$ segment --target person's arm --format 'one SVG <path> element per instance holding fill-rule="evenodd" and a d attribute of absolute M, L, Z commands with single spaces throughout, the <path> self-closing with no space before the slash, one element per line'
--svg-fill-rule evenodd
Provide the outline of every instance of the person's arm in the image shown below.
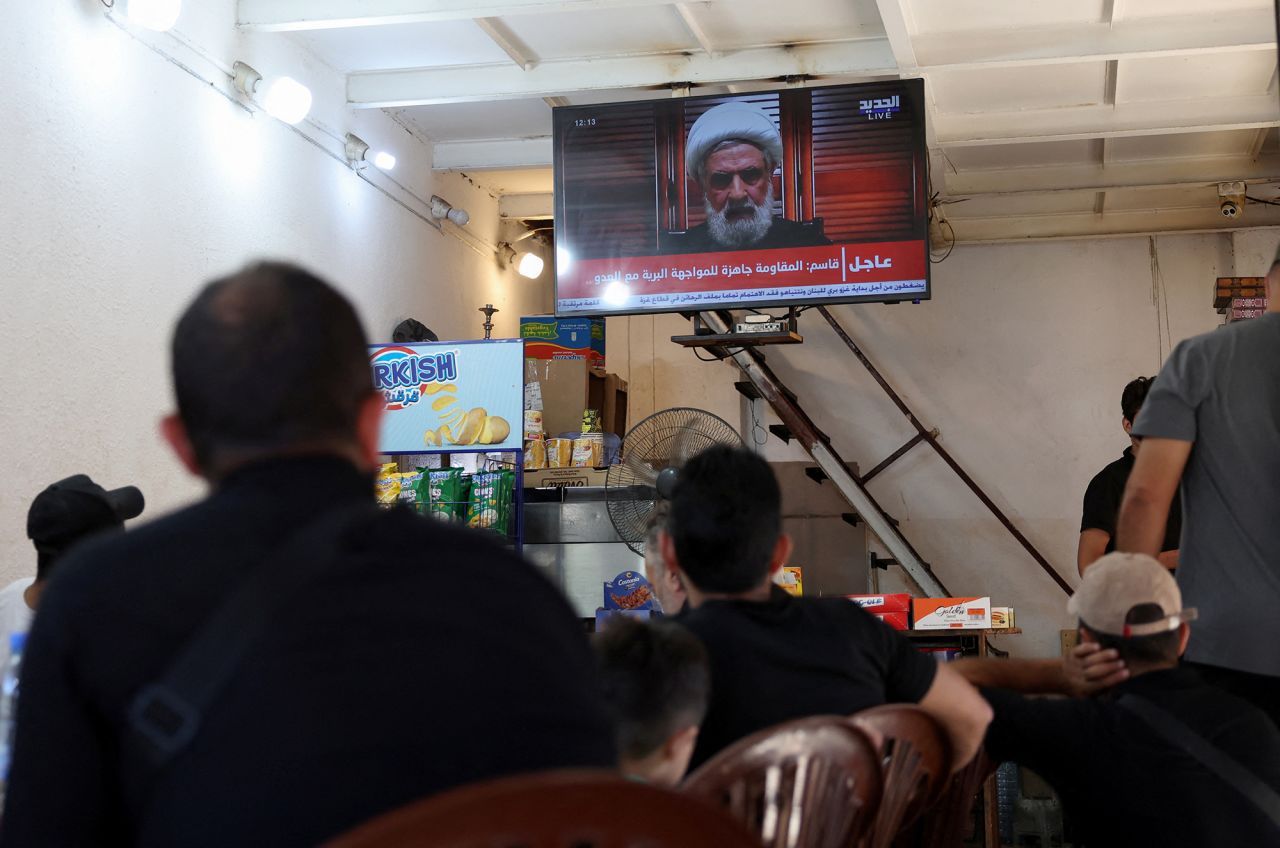
<path fill-rule="evenodd" d="M 1106 530 L 1091 528 L 1081 532 L 1078 545 L 1077 560 L 1079 574 L 1083 575 L 1086 568 L 1091 565 L 1104 555 L 1111 536 Z"/>
<path fill-rule="evenodd" d="M 1084 698 L 1129 678 L 1129 673 L 1115 649 L 1102 650 L 1095 642 L 1078 644 L 1064 659 L 978 658 L 961 658 L 949 664 L 972 685 L 985 689 L 1004 689 L 1025 694 L 1057 694 Z"/>
<path fill-rule="evenodd" d="M 1121 507 L 1117 533 L 1117 550 L 1158 556 L 1163 543 L 1170 505 L 1190 455 L 1193 442 L 1176 439 L 1148 437 L 1144 439 L 1128 481 Z"/>
<path fill-rule="evenodd" d="M 1163 551 L 1156 557 L 1160 564 L 1171 571 L 1175 571 L 1178 567 L 1179 561 L 1179 550 L 1175 550 Z"/>
<path fill-rule="evenodd" d="M 944 663 L 940 663 L 933 682 L 919 703 L 920 707 L 942 725 L 950 740 L 954 755 L 952 765 L 953 772 L 961 769 L 973 759 L 981 745 L 993 715 L 991 706 L 961 675 Z"/>

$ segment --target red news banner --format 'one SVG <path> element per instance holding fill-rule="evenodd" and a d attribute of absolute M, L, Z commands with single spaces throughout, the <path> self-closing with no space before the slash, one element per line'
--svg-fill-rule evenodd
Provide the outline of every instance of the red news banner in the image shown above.
<path fill-rule="evenodd" d="M 560 273 L 558 283 L 558 309 L 564 311 L 603 308 L 607 310 L 702 308 L 727 301 L 749 303 L 884 296 L 897 298 L 926 292 L 926 255 L 923 241 L 898 241 L 750 251 L 580 260 Z"/>

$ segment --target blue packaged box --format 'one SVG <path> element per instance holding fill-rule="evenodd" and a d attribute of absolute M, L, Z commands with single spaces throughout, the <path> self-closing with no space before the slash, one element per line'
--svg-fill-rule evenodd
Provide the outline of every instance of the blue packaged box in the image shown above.
<path fill-rule="evenodd" d="M 652 587 L 643 575 L 634 571 L 624 571 L 611 580 L 604 583 L 604 592 L 603 607 L 607 610 L 653 610 L 655 606 L 655 597 Z"/>

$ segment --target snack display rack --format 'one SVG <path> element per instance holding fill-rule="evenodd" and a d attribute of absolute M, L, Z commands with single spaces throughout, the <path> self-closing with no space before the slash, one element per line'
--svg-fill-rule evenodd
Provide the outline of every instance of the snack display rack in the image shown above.
<path fill-rule="evenodd" d="M 472 475 L 507 470 L 514 472 L 514 485 L 509 509 L 502 527 L 481 527 L 502 538 L 504 543 L 518 553 L 523 551 L 525 501 L 524 484 L 524 450 L 482 451 L 466 452 L 442 450 L 401 453 L 381 455 L 380 463 L 396 463 L 401 473 L 409 473 L 420 469 L 425 473 L 472 465 L 475 469 Z M 401 504 L 411 504 L 419 513 L 436 515 L 453 513 L 461 524 L 469 525 L 472 498 L 468 496 L 457 499 L 400 500 L 382 505 L 388 509 Z M 466 457 L 476 457 L 472 463 L 465 461 Z"/>

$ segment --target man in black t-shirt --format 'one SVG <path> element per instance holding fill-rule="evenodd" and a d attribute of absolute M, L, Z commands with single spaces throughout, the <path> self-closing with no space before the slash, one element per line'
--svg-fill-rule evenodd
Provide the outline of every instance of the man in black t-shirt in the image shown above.
<path fill-rule="evenodd" d="M 1280 733 L 1259 708 L 1220 689 L 1177 660 L 1188 642 L 1194 610 L 1184 610 L 1178 584 L 1153 557 L 1113 552 L 1089 567 L 1067 609 L 1078 620 L 1082 641 L 1092 644 L 1097 662 L 1088 674 L 1112 686 L 1094 698 L 1030 698 L 1013 693 L 1078 694 L 1079 686 L 1058 660 L 960 660 L 953 667 L 982 690 L 996 711 L 986 739 L 987 752 L 997 760 L 1012 760 L 1039 774 L 1057 790 L 1069 820 L 1080 831 L 1081 843 L 1090 846 L 1256 846 L 1280 844 L 1280 824 L 1247 796 L 1270 796 L 1280 806 Z"/>
<path fill-rule="evenodd" d="M 822 714 L 849 714 L 888 702 L 917 702 L 943 725 L 952 741 L 958 769 L 976 752 L 992 712 L 975 689 L 949 668 L 918 652 L 904 638 L 852 602 L 839 598 L 821 599 L 795 598 L 773 586 L 771 578 L 788 559 L 793 543 L 781 530 L 780 489 L 766 460 L 746 450 L 714 447 L 694 458 L 681 470 L 662 543 L 665 562 L 678 570 L 688 595 L 689 609 L 678 619 L 706 645 L 711 665 L 711 700 L 692 760 L 694 768 L 735 741 L 758 730 L 793 719 Z"/>
<path fill-rule="evenodd" d="M 1132 427 L 1155 378 L 1140 377 L 1127 384 L 1122 394 L 1122 426 L 1132 443 L 1120 458 L 1104 467 L 1091 481 L 1084 496 L 1080 538 L 1078 548 L 1078 568 L 1081 573 L 1100 557 L 1116 549 L 1116 530 L 1121 501 L 1142 440 L 1131 434 Z M 1170 510 L 1159 561 L 1172 571 L 1177 568 L 1182 516 L 1180 498 L 1175 494 Z"/>

